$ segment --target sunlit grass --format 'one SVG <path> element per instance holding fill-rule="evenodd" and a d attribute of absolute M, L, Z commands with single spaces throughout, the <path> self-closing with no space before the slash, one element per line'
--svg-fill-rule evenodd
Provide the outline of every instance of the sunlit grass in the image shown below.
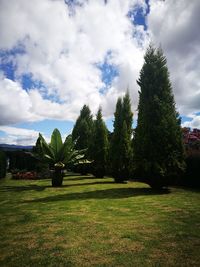
<path fill-rule="evenodd" d="M 200 196 L 199 191 L 174 188 L 168 190 L 157 192 L 142 183 L 130 182 L 126 184 L 115 184 L 111 178 L 97 179 L 90 176 L 65 176 L 63 188 L 52 188 L 50 180 L 28 181 L 15 181 L 8 178 L 0 181 L 0 212 L 1 216 L 0 227 L 0 266 L 21 266 L 110 266 L 199 266 L 200 258 L 199 252 L 200 242 Z"/>

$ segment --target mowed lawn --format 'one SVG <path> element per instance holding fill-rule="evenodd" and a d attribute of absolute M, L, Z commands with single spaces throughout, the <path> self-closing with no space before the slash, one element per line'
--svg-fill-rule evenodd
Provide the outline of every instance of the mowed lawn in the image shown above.
<path fill-rule="evenodd" d="M 169 188 L 169 191 L 155 192 L 147 185 L 142 183 L 130 182 L 126 184 L 115 184 L 111 178 L 97 179 L 90 176 L 80 176 L 72 175 L 64 177 L 64 186 L 60 188 L 51 188 L 51 180 L 23 181 L 15 181 L 8 178 L 0 180 L 0 266 L 12 267 L 63 266 L 142 266 L 182 266 L 200 266 L 200 191 L 180 188 Z"/>

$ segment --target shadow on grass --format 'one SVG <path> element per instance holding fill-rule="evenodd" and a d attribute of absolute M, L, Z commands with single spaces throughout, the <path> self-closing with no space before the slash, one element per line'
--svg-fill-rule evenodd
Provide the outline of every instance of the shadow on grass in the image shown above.
<path fill-rule="evenodd" d="M 19 186 L 4 186 L 0 187 L 0 192 L 9 192 L 7 191 L 19 192 L 32 190 L 37 191 L 42 191 L 46 189 L 47 188 L 53 188 L 50 183 L 50 185 L 41 186 L 37 185 L 33 185 Z M 61 187 L 56 187 L 60 189 L 64 188 L 80 186 L 85 186 L 102 184 L 114 184 L 114 182 L 106 181 L 108 182 L 105 181 L 101 182 L 96 182 L 84 183 L 70 184 L 64 185 Z"/>
<path fill-rule="evenodd" d="M 189 191 L 195 193 L 200 193 L 200 187 L 185 186 L 172 186 L 177 189 L 181 189 L 187 191 Z"/>
<path fill-rule="evenodd" d="M 140 196 L 151 195 L 156 195 L 169 194 L 171 190 L 165 189 L 158 191 L 156 191 L 150 188 L 114 188 L 112 189 L 98 190 L 86 192 L 71 193 L 65 194 L 46 197 L 27 201 L 25 201 L 25 203 L 32 202 L 52 202 L 57 201 L 74 200 L 78 200 L 97 199 L 118 199 L 134 197 Z"/>
<path fill-rule="evenodd" d="M 83 183 L 72 184 L 66 185 L 61 186 L 64 187 L 70 187 L 81 186 L 94 185 L 103 184 L 101 185 L 106 184 L 115 184 L 114 181 L 103 181 L 101 182 L 100 180 L 99 182 L 95 182 Z"/>
<path fill-rule="evenodd" d="M 41 191 L 46 190 L 44 189 L 52 186 L 45 186 L 31 185 L 27 185 L 25 186 L 4 186 L 0 187 L 0 192 L 19 192 L 32 190 L 37 191 Z"/>
<path fill-rule="evenodd" d="M 74 176 L 79 176 L 77 177 L 71 178 L 67 178 L 73 176 L 71 175 L 65 175 L 64 177 L 65 181 L 77 181 L 81 180 L 79 181 L 84 180 L 89 180 L 89 179 L 93 180 L 94 179 L 98 179 L 93 176 L 87 176 L 73 175 Z"/>

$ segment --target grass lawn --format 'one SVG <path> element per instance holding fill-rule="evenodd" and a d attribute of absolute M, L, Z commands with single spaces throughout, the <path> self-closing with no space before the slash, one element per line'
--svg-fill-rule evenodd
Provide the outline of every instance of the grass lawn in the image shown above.
<path fill-rule="evenodd" d="M 50 180 L 26 181 L 16 181 L 8 178 L 0 180 L 0 266 L 10 267 L 65 266 L 107 266 L 112 267 L 123 266 L 140 267 L 151 266 L 176 266 L 185 267 L 200 266 L 200 192 L 196 190 L 189 190 L 178 188 L 170 188 L 169 191 L 155 192 L 145 184 L 133 182 L 125 184 L 114 184 L 112 178 L 96 179 L 91 176 L 65 176 L 63 188 L 52 188 Z"/>

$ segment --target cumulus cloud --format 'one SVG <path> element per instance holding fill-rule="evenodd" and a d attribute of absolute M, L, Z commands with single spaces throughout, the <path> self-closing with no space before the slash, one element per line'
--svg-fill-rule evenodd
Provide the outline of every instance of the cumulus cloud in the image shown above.
<path fill-rule="evenodd" d="M 151 0 L 150 3 L 150 11 L 147 20 L 149 31 L 153 40 L 158 46 L 160 43 L 167 57 L 173 87 L 175 95 L 175 98 L 179 112 L 183 115 L 191 117 L 200 110 L 200 51 L 199 47 L 200 39 L 199 29 L 200 21 L 200 1 L 198 0 L 189 1 L 185 0 L 176 1 L 172 0 L 165 1 Z"/>
<path fill-rule="evenodd" d="M 23 121 L 37 120 L 39 117 L 32 113 L 32 104 L 30 100 L 30 98 L 27 92 L 21 88 L 21 86 L 19 83 L 5 78 L 1 75 L 0 82 L 0 93 L 1 97 L 0 98 L 0 125 L 8 125 L 13 123 L 17 123 Z"/>
<path fill-rule="evenodd" d="M 200 38 L 198 26 L 200 25 L 200 1 L 174 0 L 163 1 L 159 0 L 149 0 L 150 11 L 146 18 L 147 32 L 143 26 L 134 23 L 134 14 L 138 8 L 142 8 L 145 14 L 147 7 L 146 0 L 105 0 L 74 1 L 77 5 L 64 3 L 72 1 L 50 0 L 35 0 L 31 1 L 23 0 L 14 1 L 0 0 L 0 49 L 5 53 L 4 62 L 12 62 L 14 68 L 14 81 L 0 75 L 0 125 L 9 125 L 21 122 L 34 121 L 46 119 L 75 120 L 83 104 L 88 104 L 95 114 L 100 104 L 106 118 L 113 115 L 117 98 L 129 88 L 133 109 L 136 113 L 138 98 L 138 86 L 136 82 L 143 63 L 143 56 L 150 39 L 157 45 L 161 44 L 167 59 L 176 101 L 179 112 L 183 115 L 191 117 L 194 125 L 198 120 L 197 113 L 200 107 L 200 53 L 199 44 Z M 117 69 L 118 75 L 107 85 L 99 65 L 106 63 Z M 22 89 L 23 74 L 29 74 L 33 81 L 38 81 L 43 86 L 37 86 L 33 83 L 28 90 Z M 133 15 L 130 19 L 127 15 L 131 10 Z"/>
<path fill-rule="evenodd" d="M 33 145 L 35 144 L 38 137 L 39 132 L 32 130 L 20 128 L 5 126 L 0 126 L 0 131 L 7 135 L 3 136 L 1 136 L 0 139 L 0 143 L 12 144 L 19 145 Z"/>
<path fill-rule="evenodd" d="M 190 121 L 187 121 L 182 124 L 183 127 L 197 128 L 200 129 L 200 115 L 196 114 L 192 116 L 190 117 L 192 117 Z"/>
<path fill-rule="evenodd" d="M 31 74 L 32 79 L 41 81 L 45 86 L 45 97 L 36 88 L 26 93 L 29 97 L 29 101 L 32 106 L 32 113 L 31 119 L 46 118 L 69 119 L 74 120 L 83 104 L 89 104 L 94 113 L 101 104 L 107 117 L 112 116 L 114 110 L 115 102 L 110 100 L 111 92 L 114 96 L 118 96 L 128 88 L 129 86 L 135 105 L 137 101 L 137 86 L 135 81 L 138 76 L 143 60 L 144 48 L 147 42 L 147 37 L 142 26 L 135 26 L 127 16 L 128 12 L 133 9 L 140 8 L 146 9 L 146 5 L 144 1 L 140 0 L 111 0 L 106 2 L 101 0 L 84 1 L 80 4 L 73 7 L 73 14 L 70 8 L 64 1 L 41 0 L 28 1 L 24 0 L 14 1 L 1 0 L 0 21 L 1 25 L 0 34 L 1 43 L 0 48 L 6 50 L 21 47 L 23 52 L 16 53 L 8 58 L 16 65 L 15 77 L 19 82 L 23 74 L 27 73 Z M 109 53 L 110 64 L 117 67 L 119 71 L 119 77 L 113 81 L 112 86 L 107 86 L 102 79 L 102 73 L 97 65 L 104 62 Z M 53 103 L 52 97 L 56 98 L 60 101 Z M 104 95 L 100 92 L 102 88 L 106 88 Z M 29 111 L 31 107 L 26 107 Z M 141 39 L 143 43 L 141 47 Z"/>
<path fill-rule="evenodd" d="M 3 77 L 0 81 L 0 96 L 1 94 L 0 103 L 0 112 L 1 110 L 0 119 L 0 125 L 9 125 L 24 122 L 38 121 L 46 118 L 50 119 L 67 120 L 75 120 L 77 113 L 76 106 L 74 102 L 73 105 L 61 104 L 52 101 L 48 99 L 43 98 L 42 94 L 43 93 L 35 89 L 32 89 L 28 91 L 23 90 L 19 83 Z"/>

